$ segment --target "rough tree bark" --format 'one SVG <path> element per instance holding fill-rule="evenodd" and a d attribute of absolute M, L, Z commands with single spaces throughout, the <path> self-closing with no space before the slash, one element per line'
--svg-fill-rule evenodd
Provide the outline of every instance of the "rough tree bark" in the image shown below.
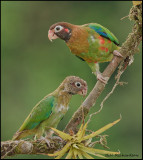
<path fill-rule="evenodd" d="M 102 76 L 108 77 L 110 78 L 113 73 L 116 69 L 120 63 L 121 61 L 125 60 L 127 56 L 133 55 L 137 52 L 138 46 L 142 40 L 142 4 L 135 6 L 134 5 L 131 9 L 129 15 L 129 19 L 134 21 L 135 23 L 132 30 L 132 33 L 129 34 L 125 42 L 123 43 L 119 52 L 123 55 L 123 58 L 122 58 L 115 56 L 113 59 L 104 71 Z M 39 140 L 35 141 L 31 140 L 7 141 L 1 142 L 1 158 L 5 158 L 6 156 L 10 156 L 18 154 L 41 154 L 52 153 L 62 148 L 65 144 L 65 142 L 56 139 L 51 139 L 51 145 L 50 147 L 48 146 L 43 142 Z M 105 88 L 105 84 L 99 81 L 98 80 L 93 89 L 85 100 L 81 105 L 77 111 L 76 111 L 67 125 L 64 131 L 67 132 L 71 129 L 76 132 L 77 125 L 78 126 L 82 119 L 83 114 L 81 113 L 84 113 L 84 117 L 86 117 L 89 112 L 90 108 L 95 104 L 97 99 Z"/>

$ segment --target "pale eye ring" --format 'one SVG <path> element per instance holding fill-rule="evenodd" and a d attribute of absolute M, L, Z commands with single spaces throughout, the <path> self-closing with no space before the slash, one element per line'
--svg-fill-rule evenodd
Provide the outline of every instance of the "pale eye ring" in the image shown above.
<path fill-rule="evenodd" d="M 81 83 L 79 82 L 75 82 L 76 87 L 80 88 L 81 87 Z"/>
<path fill-rule="evenodd" d="M 54 30 L 56 31 L 54 32 L 58 32 L 62 30 L 63 28 L 63 27 L 59 25 L 57 26 L 56 26 Z"/>

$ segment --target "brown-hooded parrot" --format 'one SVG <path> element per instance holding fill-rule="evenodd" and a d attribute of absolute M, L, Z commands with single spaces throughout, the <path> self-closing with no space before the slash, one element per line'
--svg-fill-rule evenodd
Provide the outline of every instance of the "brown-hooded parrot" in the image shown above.
<path fill-rule="evenodd" d="M 113 54 L 119 56 L 123 57 L 122 56 L 117 50 L 119 50 L 119 42 L 117 38 L 106 28 L 101 25 L 96 23 L 92 23 L 81 25 L 75 25 L 65 22 L 59 22 L 57 23 L 52 25 L 49 30 L 48 32 L 48 36 L 50 40 L 59 38 L 65 41 L 71 52 L 78 57 L 84 61 L 88 64 L 92 71 L 97 77 L 97 79 L 101 80 L 103 83 L 107 83 L 108 78 L 107 77 L 103 77 L 99 70 L 99 63 L 107 62 L 112 60 L 113 56 Z"/>
<path fill-rule="evenodd" d="M 78 94 L 84 96 L 87 94 L 87 82 L 82 79 L 78 77 L 74 76 L 69 76 L 64 79 L 64 80 L 56 90 L 46 96 L 38 103 L 37 103 L 23 123 L 19 129 L 14 135 L 12 140 L 18 140 L 22 138 L 26 137 L 30 135 L 35 135 L 35 138 L 41 138 L 45 140 L 47 143 L 49 142 L 47 138 L 51 136 L 53 132 L 51 131 L 50 127 L 56 128 L 58 124 L 68 110 L 69 106 L 70 98 L 71 100 L 72 95 Z M 44 133 L 46 136 L 44 139 L 43 135 Z"/>

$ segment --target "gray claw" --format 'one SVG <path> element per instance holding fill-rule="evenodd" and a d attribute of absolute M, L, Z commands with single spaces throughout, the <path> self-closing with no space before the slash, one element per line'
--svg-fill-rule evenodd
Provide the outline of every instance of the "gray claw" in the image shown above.
<path fill-rule="evenodd" d="M 52 139 L 62 141 L 64 140 L 62 138 L 57 136 L 53 136 Z"/>
<path fill-rule="evenodd" d="M 104 84 L 108 84 L 107 83 L 109 79 L 109 77 L 103 77 L 101 73 L 97 73 L 96 76 L 97 74 L 97 79 L 104 83 Z"/>
<path fill-rule="evenodd" d="M 115 50 L 114 49 L 113 53 L 115 56 L 122 57 L 123 59 L 123 57 L 119 51 Z"/>
<path fill-rule="evenodd" d="M 48 138 L 41 136 L 43 137 L 40 137 L 41 142 L 40 143 L 44 141 L 45 141 L 49 148 L 50 146 L 51 148 L 51 142 Z"/>

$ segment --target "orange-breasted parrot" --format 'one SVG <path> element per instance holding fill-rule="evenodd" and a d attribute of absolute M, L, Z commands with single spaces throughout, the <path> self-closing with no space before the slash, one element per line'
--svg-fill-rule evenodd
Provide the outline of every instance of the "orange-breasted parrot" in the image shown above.
<path fill-rule="evenodd" d="M 51 137 L 52 133 L 53 133 L 50 127 L 56 128 L 58 124 L 63 117 L 67 111 L 69 107 L 69 103 L 72 96 L 73 95 L 77 94 L 85 96 L 87 93 L 87 82 L 82 79 L 78 77 L 74 76 L 67 76 L 57 89 L 53 92 L 44 97 L 40 102 L 36 104 L 36 105 L 32 110 L 24 122 L 19 129 L 14 135 L 12 140 L 18 140 L 27 136 L 31 135 L 35 135 L 35 138 L 43 138 L 43 134 L 47 135 L 44 137 L 46 138 Z"/>
<path fill-rule="evenodd" d="M 59 38 L 65 41 L 71 52 L 78 57 L 84 61 L 86 61 L 89 66 L 94 74 L 98 77 L 96 78 L 100 80 L 104 83 L 108 83 L 106 77 L 103 77 L 99 70 L 99 63 L 107 62 L 112 60 L 113 56 L 113 54 L 119 56 L 123 57 L 122 56 L 117 50 L 119 50 L 119 42 L 117 38 L 106 28 L 101 25 L 96 23 L 92 23 L 81 25 L 75 25 L 65 22 L 59 22 L 57 23 L 52 25 L 49 30 L 48 32 L 48 36 L 50 40 Z"/>

